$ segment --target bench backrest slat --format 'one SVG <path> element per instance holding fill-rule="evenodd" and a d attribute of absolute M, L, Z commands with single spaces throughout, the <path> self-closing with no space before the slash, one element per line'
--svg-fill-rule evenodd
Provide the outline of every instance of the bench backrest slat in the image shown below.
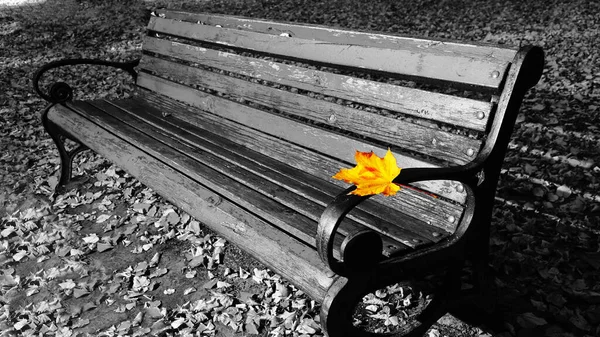
<path fill-rule="evenodd" d="M 319 149 L 323 153 L 350 163 L 354 161 L 354 150 L 363 151 L 375 150 L 379 154 L 386 152 L 383 147 L 366 144 L 358 140 L 328 131 L 308 126 L 299 122 L 292 121 L 284 117 L 264 113 L 263 111 L 203 92 L 190 87 L 169 81 L 162 78 L 145 73 L 141 73 L 138 79 L 138 85 L 147 89 L 164 94 L 168 96 L 214 114 L 259 130 L 268 130 L 268 134 L 286 139 L 292 142 L 308 148 Z M 394 153 L 400 167 L 437 167 L 434 164 L 400 153 Z"/>
<path fill-rule="evenodd" d="M 516 54 L 516 50 L 491 46 L 484 48 L 478 48 L 472 44 L 442 41 L 435 41 L 390 35 L 358 32 L 322 27 L 311 27 L 295 24 L 278 23 L 260 20 L 213 15 L 176 12 L 163 12 L 165 18 L 152 17 L 148 29 L 171 34 L 265 52 L 309 59 L 322 62 L 396 73 L 418 77 L 456 82 L 493 89 L 499 89 L 505 71 Z M 205 25 L 196 25 L 197 21 Z"/>
<path fill-rule="evenodd" d="M 170 56 L 189 62 L 197 63 L 235 73 L 301 89 L 316 92 L 381 108 L 397 111 L 405 114 L 460 126 L 479 131 L 484 131 L 493 105 L 489 102 L 463 98 L 444 94 L 368 80 L 345 75 L 331 73 L 268 60 L 254 58 L 156 38 L 147 36 L 143 42 L 144 50 L 158 54 Z"/>
<path fill-rule="evenodd" d="M 390 117 L 384 116 L 295 93 L 270 87 L 198 68 L 147 56 L 143 62 L 142 67 L 164 75 L 172 76 L 186 83 L 191 83 L 250 101 L 286 113 L 345 130 L 386 143 L 392 144 L 451 162 L 463 165 L 473 159 L 480 146 L 481 142 L 464 136 L 430 128 Z M 263 112 L 255 118 L 265 120 L 273 115 L 267 112 Z M 272 126 L 264 125 L 263 132 L 271 132 Z M 347 144 L 336 152 L 348 150 Z M 242 113 L 235 110 L 228 113 Z"/>

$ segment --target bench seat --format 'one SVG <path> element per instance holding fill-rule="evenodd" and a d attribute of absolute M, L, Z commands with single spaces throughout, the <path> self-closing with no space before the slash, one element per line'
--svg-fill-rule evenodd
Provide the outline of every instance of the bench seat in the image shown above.
<path fill-rule="evenodd" d="M 341 191 L 340 182 L 329 177 L 338 169 L 350 165 L 309 149 L 302 149 L 295 145 L 152 92 L 142 90 L 134 98 L 119 100 L 74 101 L 55 106 L 48 114 L 50 122 L 61 126 L 68 134 L 121 167 L 199 220 L 246 249 L 257 250 L 253 255 L 276 271 L 291 265 L 290 273 L 303 273 L 299 287 L 315 298 L 323 298 L 331 282 L 333 274 L 320 260 L 315 247 L 318 220 L 328 203 Z M 452 233 L 449 226 L 437 227 L 425 218 L 439 218 L 438 214 L 460 214 L 462 207 L 451 202 L 432 197 L 423 196 L 421 192 L 406 188 L 393 198 L 374 198 L 363 203 L 349 214 L 340 226 L 334 247 L 334 256 L 339 259 L 341 243 L 348 234 L 370 229 L 382 234 L 384 257 L 400 256 L 414 250 L 439 242 Z M 417 219 L 385 204 L 391 201 L 411 208 L 415 194 L 428 203 L 430 215 Z M 270 261 L 268 246 L 278 243 L 283 247 L 296 247 L 298 253 L 293 264 L 276 258 Z M 246 222 L 260 223 L 261 230 L 254 229 L 257 237 L 232 238 L 227 235 L 238 236 L 251 228 Z M 300 154 L 315 161 L 328 168 L 325 172 L 295 158 Z M 184 182 L 175 189 L 171 179 Z M 190 188 L 185 193 L 180 190 L 181 185 Z M 271 232 L 274 238 L 260 238 Z M 223 226 L 229 229 L 223 234 Z"/>

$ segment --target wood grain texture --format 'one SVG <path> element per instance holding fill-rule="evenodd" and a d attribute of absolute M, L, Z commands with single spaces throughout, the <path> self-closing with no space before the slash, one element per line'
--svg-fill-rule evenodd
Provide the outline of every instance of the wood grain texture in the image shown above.
<path fill-rule="evenodd" d="M 320 152 L 341 160 L 349 166 L 353 166 L 355 150 L 366 152 L 373 151 L 380 156 L 384 155 L 387 149 L 380 146 L 369 144 L 325 130 L 319 129 L 278 116 L 273 115 L 212 95 L 147 74 L 140 74 L 138 85 L 153 91 L 162 93 L 167 96 L 241 124 L 255 129 L 262 130 L 269 135 L 284 139 L 304 147 L 316 149 Z M 423 182 L 416 185 L 432 192 L 461 203 L 465 200 L 464 191 L 460 191 L 458 183 L 439 181 Z M 433 164 L 396 151 L 393 152 L 399 166 L 403 168 L 414 167 L 437 167 Z M 320 164 L 309 161 L 313 167 L 318 168 Z M 320 175 L 327 174 L 334 171 L 322 171 Z M 185 109 L 185 105 L 181 105 L 181 109 Z M 252 143 L 252 137 L 247 140 Z M 159 98 L 157 104 L 161 103 Z"/>
<path fill-rule="evenodd" d="M 224 116 L 238 123 L 233 127 L 230 135 L 231 139 L 238 139 L 243 145 L 245 141 L 248 146 L 256 147 L 260 151 L 264 151 L 270 155 L 287 158 L 291 165 L 298 165 L 302 169 L 310 170 L 314 175 L 322 177 L 340 185 L 344 184 L 328 176 L 332 172 L 336 172 L 341 167 L 354 167 L 354 149 L 365 152 L 373 151 L 380 156 L 385 155 L 386 149 L 361 142 L 323 130 L 313 130 L 309 129 L 312 133 L 307 136 L 305 130 L 309 128 L 303 124 L 291 127 L 288 120 L 284 121 L 288 129 L 283 129 L 278 118 L 271 120 L 262 120 L 255 117 L 253 109 L 204 93 L 198 92 L 197 94 L 207 97 L 208 101 L 203 103 L 199 100 L 190 100 L 189 104 L 201 103 L 200 107 L 210 112 L 215 112 L 221 116 L 232 109 L 240 109 L 244 114 L 233 114 L 234 117 L 243 116 L 243 119 L 232 119 L 228 114 Z M 460 183 L 448 181 L 424 181 L 414 185 L 415 186 L 456 201 L 460 202 L 464 201 L 465 192 L 459 189 Z M 393 152 L 399 166 L 404 168 L 411 167 L 436 167 L 436 165 L 410 157 L 398 152 Z M 245 136 L 238 134 L 238 129 L 248 129 L 248 127 L 252 129 L 265 130 L 267 134 L 252 132 Z M 326 155 L 311 156 L 313 152 L 307 151 L 303 148 L 319 149 L 318 152 L 333 157 L 337 157 L 341 162 L 332 161 Z M 149 96 L 158 107 L 166 99 Z M 268 142 L 268 146 L 254 144 L 256 139 Z M 175 112 L 186 111 L 186 105 L 180 104 Z M 424 193 L 417 193 L 417 198 L 432 198 L 422 196 Z M 217 124 L 222 120 L 218 117 L 212 117 Z M 288 139 L 291 143 L 281 142 L 281 138 Z M 324 163 L 332 164 L 328 168 L 324 167 Z M 201 115 L 206 118 L 210 118 L 211 114 Z M 194 118 L 194 116 L 181 116 L 185 118 Z M 185 101 L 185 96 L 178 97 Z"/>
<path fill-rule="evenodd" d="M 509 46 L 499 46 L 495 44 L 487 43 L 456 41 L 440 39 L 421 38 L 390 33 L 359 31 L 314 24 L 306 24 L 294 22 L 283 22 L 238 16 L 209 13 L 197 13 L 172 10 L 160 9 L 156 12 L 165 18 L 195 23 L 199 21 L 203 24 L 234 29 L 254 31 L 274 35 L 279 35 L 283 33 L 295 33 L 293 36 L 305 39 L 321 40 L 336 43 L 350 43 L 382 48 L 397 49 L 403 48 L 418 49 L 426 48 L 442 52 L 468 55 L 474 57 L 483 57 L 492 58 L 502 61 L 511 62 L 516 54 L 518 48 Z"/>
<path fill-rule="evenodd" d="M 213 27 L 222 31 L 239 32 L 233 36 L 223 37 L 223 33 L 218 34 L 221 42 L 239 47 L 281 54 L 284 45 L 300 48 L 306 47 L 317 47 L 312 54 L 308 48 L 306 54 L 295 54 L 308 58 L 325 51 L 335 55 L 346 48 L 350 48 L 344 58 L 332 63 L 354 66 L 361 62 L 373 62 L 359 65 L 369 69 L 389 71 L 407 75 L 456 82 L 497 89 L 508 65 L 516 53 L 515 49 L 506 48 L 490 45 L 423 39 L 385 34 L 350 31 L 321 26 L 271 22 L 254 19 L 207 14 L 164 11 L 166 19 L 152 18 L 148 28 L 165 32 L 183 31 L 171 27 L 180 20 L 188 21 L 181 24 L 187 27 Z M 249 36 L 257 41 L 269 43 L 274 41 L 277 46 L 265 50 L 264 44 L 258 45 L 240 44 L 238 36 Z M 377 62 L 372 59 L 369 50 L 383 58 Z M 195 38 L 211 39 L 209 34 Z M 321 59 L 331 62 L 333 58 L 325 58 Z M 206 25 L 197 25 L 198 20 Z M 265 36 L 260 39 L 254 39 L 261 35 Z M 494 76 L 497 70 L 499 76 Z"/>
<path fill-rule="evenodd" d="M 150 105 L 162 109 L 173 116 L 186 122 L 204 129 L 208 132 L 215 133 L 236 143 L 278 161 L 283 162 L 299 170 L 320 178 L 338 187 L 329 193 L 333 197 L 349 186 L 345 183 L 330 177 L 342 167 L 350 167 L 351 165 L 291 143 L 285 142 L 278 138 L 257 131 L 249 127 L 225 120 L 220 117 L 198 110 L 193 110 L 185 105 L 155 94 L 148 92 L 143 97 Z M 449 202 L 434 198 L 424 193 L 405 188 L 399 192 L 398 197 L 388 198 L 381 196 L 373 196 L 372 201 L 389 206 L 398 212 L 406 214 L 449 232 L 453 232 L 455 226 L 462 213 L 462 207 Z M 388 220 L 394 222 L 404 220 L 398 214 L 383 208 L 375 211 L 375 214 L 389 214 Z M 296 173 L 292 171 L 287 174 L 293 177 Z M 353 157 L 348 156 L 348 161 L 353 161 Z M 441 185 L 446 182 L 438 181 Z M 137 104 L 144 105 L 143 101 Z"/>
<path fill-rule="evenodd" d="M 244 56 L 146 36 L 143 43 L 143 49 L 150 52 L 204 65 L 247 76 L 360 103 L 391 110 L 418 117 L 460 126 L 484 132 L 492 107 L 491 103 L 389 84 L 321 71 L 267 60 Z M 141 67 L 153 68 L 153 64 L 144 64 L 149 58 L 144 58 Z"/>
<path fill-rule="evenodd" d="M 364 137 L 368 137 L 386 144 L 390 144 L 457 164 L 465 164 L 472 160 L 478 151 L 481 142 L 475 139 L 389 117 L 384 116 L 295 93 L 246 81 L 205 70 L 147 56 L 143 59 L 145 66 L 160 74 L 176 78 L 181 82 L 196 85 L 237 97 L 289 114 L 357 134 Z M 271 115 L 267 111 L 263 115 Z"/>
<path fill-rule="evenodd" d="M 260 216 L 279 228 L 308 244 L 314 246 L 315 223 L 295 210 L 275 201 L 281 199 L 298 208 L 304 207 L 310 209 L 312 205 L 304 203 L 293 195 L 272 184 L 267 184 L 263 181 L 256 181 L 255 176 L 245 174 L 234 166 L 225 164 L 209 154 L 164 137 L 154 129 L 151 137 L 123 122 L 127 115 L 120 116 L 120 118 L 107 118 L 104 113 L 114 117 L 121 111 L 109 105 L 98 102 L 78 102 L 71 106 L 77 110 L 85 111 L 95 122 L 100 123 L 112 132 L 123 135 L 131 142 L 153 156 L 162 160 L 174 168 L 228 199 Z M 259 185 L 265 194 L 247 188 L 243 183 L 222 173 L 227 169 L 232 175 L 244 181 L 252 180 L 253 185 Z M 93 109 L 97 105 L 103 109 Z M 205 162 L 197 160 L 201 157 Z M 142 121 L 141 126 L 146 126 Z M 161 138 L 162 142 L 155 139 Z"/>
<path fill-rule="evenodd" d="M 174 115 L 162 116 L 166 109 L 158 109 L 135 100 L 121 100 L 107 102 L 121 109 L 114 116 L 139 129 L 144 128 L 146 133 L 155 134 L 157 130 L 210 154 L 195 159 L 235 179 L 264 194 L 268 192 L 270 197 L 311 219 L 316 223 L 326 207 L 341 190 L 338 186 L 291 167 L 285 163 L 253 151 L 222 136 L 211 132 L 210 125 L 204 124 L 202 129 L 178 118 Z M 389 255 L 394 250 L 402 250 L 402 245 L 392 241 L 398 241 L 407 246 L 415 248 L 425 244 L 441 241 L 445 237 L 438 228 L 409 216 L 405 213 L 399 212 L 376 203 L 371 203 L 353 213 L 348 218 L 353 220 L 342 225 L 341 234 L 346 235 L 364 230 L 364 226 L 383 235 L 385 242 L 385 254 Z M 277 189 L 269 184 L 275 184 L 284 188 L 293 194 L 282 192 L 275 194 L 268 191 Z M 223 159 L 225 163 L 220 163 L 209 157 L 213 156 Z M 246 177 L 250 174 L 254 174 L 262 179 Z M 112 114 L 111 109 L 102 106 L 102 109 Z M 134 115 L 135 119 L 131 119 L 128 114 Z M 312 236 L 309 244 L 314 244 Z M 269 181 L 263 183 L 262 178 Z M 385 239 L 387 235 L 391 240 Z"/>
<path fill-rule="evenodd" d="M 171 134 L 165 127 L 167 123 L 155 118 L 154 125 L 147 123 L 149 115 L 143 114 L 143 120 L 105 101 L 93 101 L 90 103 L 126 125 L 126 134 L 141 144 L 152 142 L 152 147 L 148 150 L 153 156 L 161 155 L 180 165 L 181 172 L 256 214 L 272 223 L 279 228 L 311 246 L 315 247 L 316 224 L 325 207 L 288 189 L 282 188 L 283 183 L 277 184 L 259 176 L 239 165 L 220 158 L 204 147 L 198 146 L 200 142 L 194 142 L 193 135 L 177 128 L 171 128 Z M 402 242 L 412 242 L 411 246 L 416 247 L 415 240 L 422 244 L 430 243 L 431 241 L 414 233 L 396 227 L 382 220 L 376 223 L 368 217 L 362 216 L 359 223 L 349 219 L 341 226 L 336 246 L 338 250 L 345 235 L 364 230 L 364 223 L 371 228 L 386 232 L 392 238 L 396 236 L 402 238 Z M 386 244 L 394 247 L 394 250 L 402 250 L 403 245 L 395 240 L 385 238 Z M 225 149 L 212 147 L 215 153 L 222 153 Z M 391 251 L 387 248 L 385 254 L 390 255 Z"/>
<path fill-rule="evenodd" d="M 337 43 L 258 33 L 251 31 L 229 29 L 167 19 L 152 17 L 148 26 L 149 30 L 201 41 L 209 42 L 237 48 L 261 52 L 313 63 L 318 63 L 327 65 L 349 67 L 401 75 L 411 78 L 423 78 L 435 81 L 446 81 L 494 89 L 498 88 L 509 62 L 499 62 L 495 59 L 476 58 L 448 53 L 444 54 L 439 54 L 421 50 L 377 48 L 358 44 Z"/>
<path fill-rule="evenodd" d="M 52 109 L 48 115 L 49 119 L 72 134 L 95 151 L 136 177 L 142 182 L 225 238 L 251 254 L 261 262 L 285 276 L 311 297 L 320 301 L 333 280 L 313 248 L 284 233 L 228 200 L 221 197 L 196 181 L 182 174 L 163 162 L 149 155 L 125 140 L 106 130 L 101 128 L 72 110 L 59 105 Z"/>

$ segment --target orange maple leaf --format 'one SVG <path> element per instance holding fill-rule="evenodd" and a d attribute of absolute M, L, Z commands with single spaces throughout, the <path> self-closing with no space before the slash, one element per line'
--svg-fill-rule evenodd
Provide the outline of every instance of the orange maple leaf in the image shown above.
<path fill-rule="evenodd" d="M 387 196 L 395 195 L 401 187 L 392 182 L 400 173 L 401 169 L 397 165 L 396 160 L 389 149 L 386 154 L 382 159 L 372 152 L 364 152 L 356 151 L 355 158 L 357 164 L 354 168 L 348 169 L 343 168 L 332 177 L 358 186 L 351 194 L 362 196 L 382 193 Z"/>

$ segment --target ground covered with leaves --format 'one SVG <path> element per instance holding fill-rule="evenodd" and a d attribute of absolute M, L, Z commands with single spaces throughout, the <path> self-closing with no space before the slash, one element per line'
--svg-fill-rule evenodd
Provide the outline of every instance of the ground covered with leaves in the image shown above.
<path fill-rule="evenodd" d="M 497 303 L 493 314 L 468 321 L 468 307 L 464 318 L 469 324 L 446 315 L 428 332 L 428 336 L 600 336 L 600 132 L 600 66 L 598 47 L 600 40 L 600 3 L 591 1 L 542 0 L 528 1 L 411 1 L 305 0 L 117 1 L 31 0 L 0 5 L 0 218 L 0 330 L 5 335 L 105 336 L 176 335 L 237 336 L 321 336 L 317 303 L 251 258 L 211 232 L 103 158 L 88 152 L 78 157 L 75 172 L 77 178 L 62 194 L 53 194 L 59 162 L 56 148 L 41 126 L 39 114 L 46 104 L 32 91 L 31 78 L 37 68 L 50 61 L 68 57 L 86 57 L 121 61 L 139 58 L 142 35 L 151 10 L 161 6 L 387 32 L 507 44 L 536 44 L 546 51 L 546 66 L 540 83 L 526 97 L 503 169 L 492 224 L 491 253 Z M 127 76 L 107 69 L 81 66 L 52 73 L 45 83 L 66 78 L 77 89 L 77 98 L 127 96 L 132 85 Z M 399 323 L 398 315 L 389 314 L 418 303 L 420 294 L 410 294 L 397 287 L 388 287 L 364 299 L 362 317 L 378 321 L 382 331 Z"/>

